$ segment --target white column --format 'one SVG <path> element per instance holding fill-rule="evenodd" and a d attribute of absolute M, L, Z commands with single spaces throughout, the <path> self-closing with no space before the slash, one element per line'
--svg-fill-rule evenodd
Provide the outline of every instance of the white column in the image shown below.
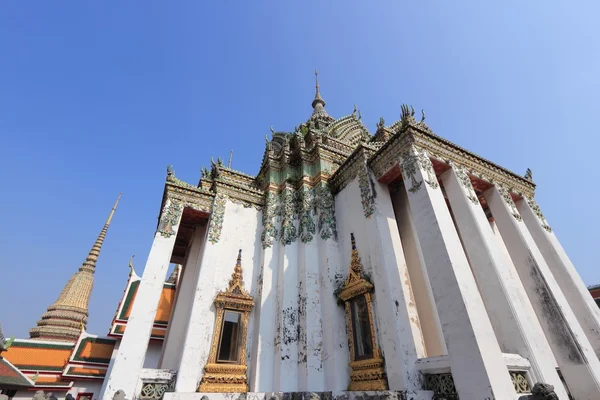
<path fill-rule="evenodd" d="M 350 356 L 349 352 L 345 313 L 344 308 L 340 306 L 334 293 L 338 286 L 336 278 L 345 277 L 348 273 L 348 264 L 343 263 L 338 244 L 334 238 L 322 239 L 318 229 L 313 240 L 318 247 L 318 266 L 320 275 L 321 311 L 323 332 L 322 345 L 322 351 L 325 386 L 327 390 L 336 391 L 346 390 L 350 381 L 351 370 L 349 366 Z M 317 215 L 314 222 L 317 223 Z"/>
<path fill-rule="evenodd" d="M 600 364 L 585 334 L 536 244 L 524 223 L 508 191 L 502 187 L 494 187 L 487 190 L 484 195 L 514 264 L 552 349 L 568 388 L 576 399 L 597 399 L 600 392 Z"/>
<path fill-rule="evenodd" d="M 525 223 L 537 246 L 543 255 L 545 260 L 584 331 L 596 354 L 600 358 L 600 309 L 590 295 L 588 289 L 552 230 L 548 224 L 537 203 L 534 199 L 521 199 L 515 203 Z"/>
<path fill-rule="evenodd" d="M 369 249 L 370 271 L 372 275 L 375 293 L 375 316 L 379 329 L 378 342 L 385 356 L 385 366 L 390 390 L 421 390 L 420 374 L 416 366 L 417 358 L 425 356 L 425 348 L 418 314 L 411 287 L 410 280 L 391 200 L 387 186 L 373 180 L 373 185 L 376 190 L 376 201 L 373 205 L 373 212 L 365 221 Z M 364 194 L 372 191 L 368 176 L 361 177 L 361 194 L 366 200 L 370 196 Z M 362 215 L 355 218 L 366 218 Z M 348 253 L 351 247 L 346 247 Z"/>
<path fill-rule="evenodd" d="M 196 226 L 183 270 L 179 286 L 177 290 L 175 303 L 173 307 L 172 315 L 163 347 L 163 352 L 159 364 L 159 368 L 166 369 L 177 370 L 183 348 L 183 343 L 181 339 L 187 329 L 189 321 L 189 315 L 193 298 L 193 293 L 197 285 L 200 265 L 199 261 L 204 244 L 206 232 L 206 224 Z"/>
<path fill-rule="evenodd" d="M 126 398 L 132 399 L 137 395 L 135 391 L 144 361 L 160 298 L 166 278 L 183 208 L 181 204 L 168 199 L 162 212 L 158 230 L 155 234 L 154 240 L 149 254 L 124 335 L 123 336 L 110 375 L 106 377 L 107 382 L 102 396 L 102 400 L 111 400 L 116 390 L 123 390 Z"/>
<path fill-rule="evenodd" d="M 182 351 L 178 367 L 175 392 L 196 392 L 209 355 L 212 342 L 215 319 L 214 297 L 223 288 L 215 286 L 216 275 L 220 265 L 231 265 L 231 261 L 227 259 L 228 254 L 223 254 L 222 258 L 218 257 L 223 253 L 224 245 L 219 247 L 220 243 L 205 245 L 197 261 L 199 265 L 195 266 L 199 271 L 192 298 L 192 304 L 188 316 L 189 320 L 186 331 L 181 335 Z M 210 222 L 201 241 L 207 244 L 207 239 L 210 229 Z"/>
<path fill-rule="evenodd" d="M 439 356 L 448 354 L 432 291 L 421 248 L 413 222 L 406 192 L 404 187 L 401 183 L 394 193 L 391 193 L 394 205 L 396 220 L 409 273 L 411 286 L 419 316 L 421 328 L 425 345 L 425 357 Z"/>
<path fill-rule="evenodd" d="M 304 359 L 305 373 L 300 378 L 299 386 L 301 391 L 321 392 L 326 390 L 325 374 L 323 370 L 323 333 L 321 307 L 320 270 L 317 239 L 313 237 L 313 240 L 300 244 L 300 283 L 301 308 L 300 317 L 302 329 L 300 337 L 300 360 Z"/>
<path fill-rule="evenodd" d="M 449 354 L 452 374 L 461 400 L 479 400 L 487 398 L 508 399 L 515 397 L 515 392 L 499 346 L 462 246 L 430 161 L 426 153 L 411 147 L 403 152 L 400 160 L 411 211 L 422 249 L 425 262 Z"/>
<path fill-rule="evenodd" d="M 470 179 L 462 167 L 454 166 L 441 177 L 466 252 L 493 327 L 503 352 L 517 354 L 530 360 L 534 382 L 552 383 L 559 398 L 567 398 L 567 394 L 554 366 L 554 357 L 523 286 L 512 262 L 503 251 L 491 228 L 484 211 L 471 184 Z"/>
<path fill-rule="evenodd" d="M 298 245 L 297 241 L 286 245 L 281 244 L 280 255 L 283 259 L 280 278 L 279 282 L 281 283 L 280 289 L 282 296 L 282 305 L 279 324 L 281 344 L 280 383 L 279 390 L 285 392 L 297 392 L 299 381 L 299 347 L 300 321 L 299 317 L 300 307 L 299 294 Z"/>
<path fill-rule="evenodd" d="M 267 392 L 274 391 L 274 374 L 276 346 L 275 344 L 277 312 L 277 286 L 279 270 L 278 253 L 279 247 L 276 241 L 270 246 L 265 248 L 263 252 L 262 283 L 260 302 L 260 318 L 256 320 L 256 326 L 255 330 L 258 337 L 257 344 L 256 365 L 254 365 L 252 375 L 254 379 L 250 386 L 250 390 L 256 392 Z"/>

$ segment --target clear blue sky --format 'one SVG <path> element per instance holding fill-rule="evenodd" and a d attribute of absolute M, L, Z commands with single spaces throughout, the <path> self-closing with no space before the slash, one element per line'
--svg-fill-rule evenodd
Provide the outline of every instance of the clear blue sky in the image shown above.
<path fill-rule="evenodd" d="M 173 164 L 178 177 L 196 184 L 201 166 L 208 166 L 211 156 L 227 158 L 231 148 L 235 149 L 233 168 L 256 174 L 264 151 L 264 136 L 271 124 L 278 130 L 291 130 L 309 117 L 314 90 L 313 69 L 319 68 L 322 93 L 331 116 L 340 117 L 351 113 L 355 102 L 372 132 L 381 115 L 390 123 L 398 119 L 402 102 L 426 111 L 429 125 L 440 135 L 520 174 L 532 168 L 540 206 L 587 284 L 600 283 L 598 263 L 599 209 L 593 202 L 599 198 L 597 162 L 600 78 L 599 6 L 597 2 L 531 1 L 435 1 L 419 2 L 393 1 L 253 1 L 3 2 L 0 8 L 0 176 L 4 182 L 0 204 L 3 213 L 0 240 L 1 299 L 0 318 L 6 334 L 24 338 L 84 259 L 120 190 L 124 193 L 98 263 L 88 331 L 105 335 L 127 280 L 129 255 L 136 254 L 137 271 L 141 274 L 155 230 L 167 164 Z"/>

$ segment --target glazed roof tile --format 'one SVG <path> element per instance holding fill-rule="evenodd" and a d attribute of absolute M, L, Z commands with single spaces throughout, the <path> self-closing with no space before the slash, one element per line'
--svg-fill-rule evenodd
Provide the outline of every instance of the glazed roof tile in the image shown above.
<path fill-rule="evenodd" d="M 7 351 L 3 352 L 3 357 L 21 370 L 50 371 L 62 371 L 68 360 L 73 349 L 73 344 L 65 343 L 53 343 L 37 341 L 23 341 L 15 340 L 12 345 Z"/>
<path fill-rule="evenodd" d="M 12 364 L 7 360 L 1 357 L 0 358 L 0 386 L 10 386 L 25 387 L 29 387 L 33 386 L 32 382 L 27 378 Z"/>

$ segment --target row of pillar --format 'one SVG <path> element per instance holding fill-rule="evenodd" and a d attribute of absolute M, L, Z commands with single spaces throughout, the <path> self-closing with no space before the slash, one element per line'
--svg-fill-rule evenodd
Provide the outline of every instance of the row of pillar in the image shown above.
<path fill-rule="evenodd" d="M 373 275 L 378 298 L 376 314 L 389 334 L 382 344 L 387 363 L 401 367 L 390 378 L 390 389 L 414 388 L 418 373 L 414 363 L 426 354 L 423 342 L 438 343 L 430 352 L 449 355 L 452 374 L 461 399 L 513 398 L 515 393 L 502 353 L 517 353 L 531 362 L 531 379 L 552 384 L 560 399 L 567 398 L 566 391 L 555 368 L 557 364 L 571 392 L 578 399 L 597 399 L 600 392 L 600 314 L 579 276 L 536 205 L 522 198 L 516 205 L 504 187 L 494 185 L 483 194 L 496 223 L 490 224 L 465 171 L 455 164 L 437 179 L 426 152 L 411 146 L 399 159 L 405 181 L 399 202 L 409 213 L 409 219 L 399 222 L 410 235 L 401 235 L 405 243 L 401 243 L 391 199 L 378 197 L 378 210 L 367 224 L 370 257 L 378 271 Z M 134 396 L 179 225 L 178 221 L 172 224 L 170 234 L 156 233 L 127 327 L 103 388 L 103 400 L 110 400 L 117 390 L 123 390 L 129 399 Z M 190 350 L 200 345 L 194 341 L 211 334 L 212 326 L 198 324 L 185 329 L 198 331 L 187 335 L 171 352 L 165 351 L 162 363 L 171 364 L 190 379 L 178 377 L 177 392 L 195 391 L 188 383 L 199 374 L 201 367 Z M 192 305 L 213 299 L 195 299 L 205 295 L 196 288 L 200 281 L 212 281 L 213 267 L 189 273 L 192 287 L 177 296 L 192 304 L 189 315 L 173 316 L 182 320 L 200 320 L 202 309 Z M 266 348 L 267 342 L 259 340 L 255 343 L 260 367 L 251 379 L 255 382 L 270 381 L 281 371 L 266 360 L 273 359 L 274 348 Z M 268 263 L 278 263 L 293 255 L 282 252 L 283 246 L 264 249 L 263 291 L 268 281 L 275 286 L 284 277 L 270 276 Z M 434 321 L 420 321 L 420 327 L 397 326 L 400 321 L 414 321 L 425 307 L 434 315 Z M 303 273 L 308 284 L 321 273 L 311 267 L 322 264 L 317 260 L 305 260 Z M 410 281 L 423 283 L 432 296 L 412 293 Z M 403 303 L 403 316 L 396 319 L 381 318 L 394 314 L 389 307 Z M 407 268 L 405 257 L 416 258 L 425 268 L 421 270 Z M 272 298 L 261 299 L 260 310 L 278 307 Z M 260 325 L 260 334 L 273 337 L 275 326 Z M 197 231 L 194 243 L 204 243 L 206 231 Z M 190 257 L 202 258 L 201 250 L 193 248 Z M 409 307 L 416 297 L 419 314 Z M 389 283 L 395 281 L 406 282 L 398 289 Z M 319 241 L 305 246 L 327 246 L 326 242 Z M 323 376 L 308 374 L 309 379 L 323 380 Z M 401 295 L 395 300 L 393 292 L 399 290 Z M 324 251 L 305 252 L 305 254 L 320 254 Z M 427 324 L 436 329 L 423 329 Z M 328 332 L 323 328 L 326 342 Z"/>
<path fill-rule="evenodd" d="M 585 287 L 553 234 L 547 231 L 547 223 L 539 219 L 524 198 L 515 205 L 510 194 L 501 186 L 494 186 L 483 193 L 501 237 L 497 235 L 489 222 L 464 169 L 454 165 L 437 179 L 428 156 L 424 151 L 411 147 L 400 159 L 405 185 L 403 193 L 410 208 L 410 214 L 417 236 L 448 353 L 455 383 L 461 399 L 513 398 L 514 391 L 502 353 L 517 353 L 530 361 L 532 380 L 553 384 L 560 399 L 569 397 L 554 366 L 559 367 L 572 395 L 578 399 L 596 399 L 600 394 L 600 364 L 593 346 L 598 339 L 598 309 L 589 306 L 594 302 L 581 288 Z M 439 182 L 445 190 L 445 197 Z"/>

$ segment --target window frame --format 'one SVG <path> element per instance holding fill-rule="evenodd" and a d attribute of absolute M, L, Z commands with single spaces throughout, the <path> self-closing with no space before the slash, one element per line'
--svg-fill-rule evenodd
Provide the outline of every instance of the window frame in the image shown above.
<path fill-rule="evenodd" d="M 242 340 L 240 336 L 242 332 L 243 328 L 243 319 L 244 315 L 241 311 L 227 308 L 222 308 L 223 315 L 221 319 L 221 325 L 219 334 L 218 345 L 217 345 L 215 362 L 219 364 L 240 364 L 240 353 L 241 353 L 240 349 Z M 223 336 L 223 332 L 225 325 L 226 320 L 225 319 L 227 312 L 233 313 L 238 315 L 238 331 L 236 337 L 236 360 L 222 360 L 219 358 L 221 350 Z"/>

